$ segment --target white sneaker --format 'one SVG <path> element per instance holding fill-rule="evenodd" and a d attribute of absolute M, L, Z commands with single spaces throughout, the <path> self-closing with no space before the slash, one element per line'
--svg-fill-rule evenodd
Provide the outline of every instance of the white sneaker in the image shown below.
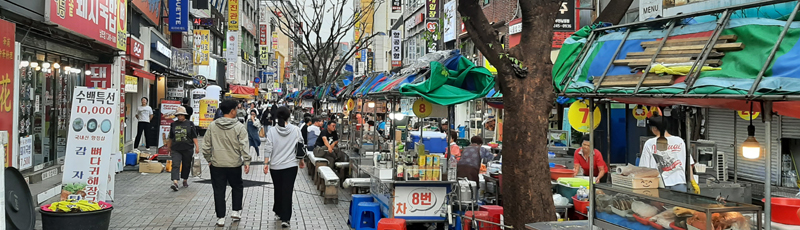
<path fill-rule="evenodd" d="M 240 220 L 241 218 L 240 211 L 232 211 L 231 216 L 231 218 L 235 221 Z"/>
<path fill-rule="evenodd" d="M 280 216 L 276 214 L 274 216 L 274 220 L 280 220 Z"/>
<path fill-rule="evenodd" d="M 219 227 L 224 227 L 225 223 L 225 218 L 218 218 L 218 220 L 216 224 Z"/>
<path fill-rule="evenodd" d="M 281 225 L 282 228 L 289 228 L 290 226 L 291 225 L 287 222 L 282 222 Z"/>

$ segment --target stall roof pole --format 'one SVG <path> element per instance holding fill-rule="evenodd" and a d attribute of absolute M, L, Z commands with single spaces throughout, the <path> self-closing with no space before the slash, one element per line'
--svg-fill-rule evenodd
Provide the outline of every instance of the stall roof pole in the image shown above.
<path fill-rule="evenodd" d="M 624 36 L 617 47 L 612 57 L 606 67 L 597 84 L 597 85 L 593 91 L 595 94 L 604 80 L 608 72 L 613 64 L 613 62 L 617 57 L 625 43 L 630 34 L 632 30 L 630 27 L 629 29 L 625 31 Z"/>
<path fill-rule="evenodd" d="M 706 45 L 702 49 L 697 61 L 694 62 L 687 76 L 686 81 L 686 87 L 683 93 L 688 93 L 691 89 L 699 75 L 706 61 L 708 56 L 716 43 L 722 31 L 727 25 L 730 19 L 731 14 L 731 10 L 729 9 L 724 11 L 722 17 L 718 21 L 716 27 L 714 31 L 711 39 L 707 41 Z"/>
<path fill-rule="evenodd" d="M 769 230 L 771 229 L 771 222 L 770 224 L 771 216 L 771 185 L 772 187 L 771 178 L 771 147 L 772 137 L 771 133 L 772 131 L 771 127 L 772 113 L 772 101 L 763 101 L 762 104 L 762 109 L 764 114 L 765 130 L 765 135 L 766 143 L 764 144 L 765 148 L 765 160 L 766 168 L 765 185 L 764 189 L 765 193 L 765 205 L 764 209 L 767 222 L 764 229 Z M 796 13 L 797 8 L 796 6 L 795 11 Z"/>
<path fill-rule="evenodd" d="M 594 41 L 597 36 L 597 32 L 591 31 L 589 36 L 585 43 L 583 48 L 577 57 L 568 70 L 567 74 L 562 80 L 560 85 L 565 85 L 563 92 L 566 92 L 572 81 L 571 80 L 575 72 L 585 56 L 589 53 L 590 48 Z"/>
<path fill-rule="evenodd" d="M 784 27 L 781 32 L 774 46 L 757 76 L 753 84 L 748 92 L 748 96 L 752 96 L 755 91 L 760 83 L 767 69 L 771 63 L 774 57 L 794 19 L 797 13 L 800 8 L 800 1 L 795 6 L 789 17 L 786 22 Z"/>
<path fill-rule="evenodd" d="M 595 121 L 594 120 L 594 99 L 590 97 L 589 102 L 589 122 L 590 150 L 589 157 L 590 155 L 589 163 L 590 165 L 588 175 L 589 173 L 589 195 L 590 205 L 587 210 L 587 216 L 589 220 L 589 226 L 594 226 L 594 209 L 595 205 L 594 196 L 595 192 L 594 191 L 594 155 L 594 129 L 593 131 Z"/>
<path fill-rule="evenodd" d="M 668 38 L 674 29 L 675 25 L 678 21 L 670 21 L 669 23 L 669 27 L 664 37 L 660 42 L 658 47 L 656 51 L 651 58 L 650 63 L 655 63 L 657 57 L 661 51 L 665 44 Z M 640 78 L 634 90 L 634 94 L 638 93 L 640 88 L 647 76 L 649 72 L 653 65 L 651 64 L 647 65 Z M 598 87 L 595 88 L 595 92 L 596 92 L 600 85 L 598 83 Z"/>

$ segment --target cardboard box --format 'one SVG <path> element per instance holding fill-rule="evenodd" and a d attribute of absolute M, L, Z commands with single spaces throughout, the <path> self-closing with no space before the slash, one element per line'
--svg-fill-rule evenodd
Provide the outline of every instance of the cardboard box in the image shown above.
<path fill-rule="evenodd" d="M 142 173 L 161 173 L 164 169 L 165 167 L 161 163 L 153 161 L 144 161 L 139 164 L 139 172 Z"/>
<path fill-rule="evenodd" d="M 139 153 L 138 158 L 139 156 L 140 162 L 147 161 L 147 159 L 149 159 L 152 155 L 153 154 L 145 153 Z M 141 160 L 144 159 L 146 160 Z"/>

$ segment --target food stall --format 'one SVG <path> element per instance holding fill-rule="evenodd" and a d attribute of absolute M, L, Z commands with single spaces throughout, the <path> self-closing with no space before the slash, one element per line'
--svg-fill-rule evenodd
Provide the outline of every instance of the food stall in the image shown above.
<path fill-rule="evenodd" d="M 720 196 L 704 196 L 692 193 L 677 192 L 663 188 L 663 171 L 678 166 L 658 163 L 654 176 L 643 169 L 618 169 L 611 173 L 611 184 L 590 184 L 586 214 L 591 225 L 607 229 L 763 229 L 770 229 L 784 223 L 777 217 L 782 213 L 772 213 L 782 204 L 774 203 L 772 188 L 772 121 L 773 113 L 796 117 L 800 93 L 791 86 L 797 82 L 797 78 L 787 78 L 797 67 L 796 58 L 781 50 L 796 46 L 797 35 L 792 23 L 800 6 L 797 2 L 790 2 L 791 14 L 780 20 L 739 16 L 731 17 L 741 12 L 776 6 L 790 1 L 777 0 L 754 2 L 616 26 L 593 26 L 582 29 L 567 40 L 554 66 L 553 82 L 560 96 L 575 98 L 586 98 L 588 126 L 593 127 L 598 120 L 596 115 L 589 116 L 598 99 L 608 99 L 624 103 L 657 106 L 670 106 L 674 105 L 746 111 L 750 114 L 760 111 L 765 125 L 763 136 L 766 144 L 758 144 L 752 124 L 747 128 L 748 136 L 735 151 L 747 160 L 764 162 L 764 206 L 734 202 Z M 668 151 L 666 138 L 658 138 L 656 152 Z M 716 19 L 709 22 L 693 24 L 692 21 L 706 15 L 717 15 Z M 679 165 L 679 171 L 674 173 L 689 173 L 690 168 Z M 686 185 L 692 187 L 694 178 L 686 176 Z M 595 132 L 589 132 L 593 149 Z M 589 160 L 590 168 L 594 168 L 592 155 Z M 767 44 L 752 40 L 767 39 Z"/>

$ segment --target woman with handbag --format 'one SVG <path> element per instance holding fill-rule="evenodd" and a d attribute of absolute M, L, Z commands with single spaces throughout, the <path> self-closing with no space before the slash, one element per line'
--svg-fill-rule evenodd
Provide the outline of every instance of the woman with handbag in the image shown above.
<path fill-rule="evenodd" d="M 298 168 L 304 168 L 305 164 L 301 157 L 304 157 L 305 151 L 303 140 L 299 127 L 289 124 L 288 120 L 291 112 L 285 107 L 280 107 L 274 111 L 278 120 L 277 125 L 266 133 L 265 152 L 265 161 L 264 174 L 270 173 L 274 184 L 274 205 L 273 210 L 280 221 L 283 228 L 289 228 L 292 211 L 292 195 Z"/>
<path fill-rule="evenodd" d="M 249 146 L 255 148 L 256 154 L 258 158 L 260 156 L 259 151 L 261 144 L 260 136 L 261 134 L 261 124 L 257 116 L 257 110 L 251 110 L 249 118 L 247 121 L 247 128 L 248 134 Z"/>

